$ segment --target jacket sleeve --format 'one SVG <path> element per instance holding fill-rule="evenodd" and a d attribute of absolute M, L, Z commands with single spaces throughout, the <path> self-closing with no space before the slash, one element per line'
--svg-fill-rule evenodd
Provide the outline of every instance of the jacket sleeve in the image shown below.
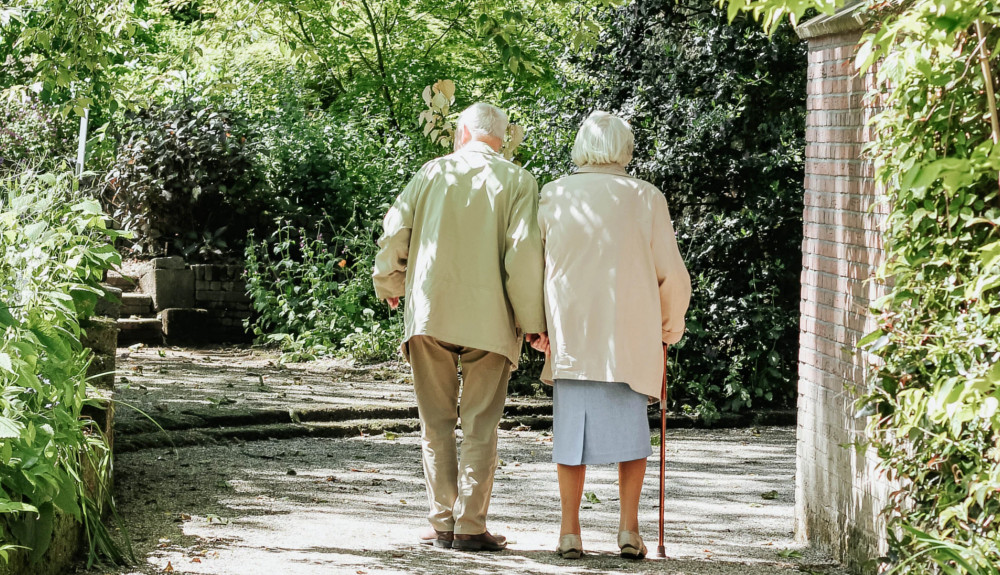
<path fill-rule="evenodd" d="M 651 245 L 658 284 L 662 325 L 662 342 L 668 344 L 677 343 L 682 337 L 685 327 L 684 317 L 689 305 L 691 294 L 691 284 L 689 274 L 680 255 L 666 200 L 658 191 L 653 198 L 653 220 Z"/>
<path fill-rule="evenodd" d="M 396 199 L 383 220 L 383 233 L 377 242 L 379 249 L 375 258 L 373 279 L 376 295 L 380 300 L 405 296 L 405 275 L 407 267 L 410 235 L 413 224 L 413 209 L 416 196 L 425 181 L 423 168 L 414 177 Z"/>
<path fill-rule="evenodd" d="M 504 264 L 506 293 L 513 308 L 516 321 L 524 333 L 540 333 L 546 331 L 546 325 L 543 298 L 543 248 L 537 220 L 538 204 L 538 186 L 534 178 L 529 174 L 525 173 L 514 198 L 505 238 Z"/>

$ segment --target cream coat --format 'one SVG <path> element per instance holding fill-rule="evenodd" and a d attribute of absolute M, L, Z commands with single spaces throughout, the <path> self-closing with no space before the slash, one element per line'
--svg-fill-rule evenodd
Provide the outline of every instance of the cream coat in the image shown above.
<path fill-rule="evenodd" d="M 457 152 L 429 162 L 411 180 L 385 216 L 373 277 L 377 296 L 381 299 L 404 296 L 405 342 L 417 335 L 427 335 L 443 342 L 501 354 L 517 365 L 523 333 L 545 332 L 542 245 L 537 225 L 538 185 L 529 172 L 503 158 L 483 142 L 473 141 Z"/>
<path fill-rule="evenodd" d="M 659 399 L 664 366 L 662 344 L 678 343 L 684 331 L 684 317 L 691 295 L 690 279 L 678 249 L 666 200 L 655 186 L 629 176 L 618 166 L 582 167 L 577 174 L 561 178 L 542 188 L 538 219 L 545 247 L 545 305 L 552 351 L 542 377 L 547 382 L 560 379 L 624 382 L 636 391 Z"/>

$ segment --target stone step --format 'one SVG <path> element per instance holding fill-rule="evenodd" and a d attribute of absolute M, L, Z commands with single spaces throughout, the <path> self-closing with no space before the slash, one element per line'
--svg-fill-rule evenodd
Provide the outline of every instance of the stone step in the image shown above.
<path fill-rule="evenodd" d="M 151 296 L 138 292 L 129 292 L 127 293 L 122 293 L 121 300 L 121 317 L 126 318 L 133 316 L 145 317 L 153 313 L 153 304 Z"/>
<path fill-rule="evenodd" d="M 120 433 L 116 444 L 116 453 L 125 453 L 139 450 L 171 446 L 208 445 L 234 441 L 245 442 L 304 437 L 327 438 L 356 437 L 360 435 L 380 435 L 386 432 L 395 433 L 410 433 L 419 430 L 419 422 L 415 419 L 395 419 L 393 420 L 370 420 L 330 423 L 291 423 L 219 428 L 196 428 L 166 432 L 159 431 L 129 435 Z"/>
<path fill-rule="evenodd" d="M 120 289 L 124 292 L 129 292 L 137 290 L 139 282 L 138 278 L 126 276 L 115 270 L 108 270 L 104 283 L 116 288 Z"/>
<path fill-rule="evenodd" d="M 142 343 L 152 345 L 162 345 L 163 338 L 162 331 L 162 321 L 158 318 L 124 318 L 118 320 L 118 343 L 119 347 L 126 347 L 138 343 Z"/>

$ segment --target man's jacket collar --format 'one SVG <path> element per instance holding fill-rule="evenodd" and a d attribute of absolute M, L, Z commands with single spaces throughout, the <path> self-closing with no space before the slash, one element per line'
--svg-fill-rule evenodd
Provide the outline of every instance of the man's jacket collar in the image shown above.
<path fill-rule="evenodd" d="M 484 142 L 477 140 L 472 140 L 460 149 L 458 152 L 462 153 L 471 152 L 498 155 L 498 152 L 496 151 L 490 146 Z"/>

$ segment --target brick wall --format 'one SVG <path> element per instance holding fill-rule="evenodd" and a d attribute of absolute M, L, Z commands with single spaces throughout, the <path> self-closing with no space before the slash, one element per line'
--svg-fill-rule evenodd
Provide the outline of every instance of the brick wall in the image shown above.
<path fill-rule="evenodd" d="M 886 490 L 872 454 L 857 451 L 848 445 L 864 439 L 865 420 L 855 418 L 855 388 L 864 388 L 869 358 L 855 350 L 857 341 L 875 327 L 868 306 L 881 292 L 871 279 L 880 261 L 882 242 L 881 226 L 887 207 L 878 200 L 870 164 L 860 158 L 863 146 L 873 135 L 865 125 L 874 110 L 863 98 L 872 79 L 856 75 L 853 58 L 861 33 L 860 26 L 846 10 L 831 17 L 820 17 L 799 27 L 799 35 L 809 42 L 803 265 L 801 280 L 798 427 L 795 530 L 797 539 L 829 550 L 834 556 L 859 571 L 872 571 L 871 560 L 884 550 L 884 525 L 879 516 Z"/>
<path fill-rule="evenodd" d="M 208 310 L 209 316 L 214 320 L 221 337 L 239 341 L 247 339 L 243 326 L 243 321 L 251 316 L 251 303 L 246 291 L 246 284 L 243 274 L 243 266 L 235 265 L 191 265 L 194 275 L 194 293 L 195 307 Z"/>

